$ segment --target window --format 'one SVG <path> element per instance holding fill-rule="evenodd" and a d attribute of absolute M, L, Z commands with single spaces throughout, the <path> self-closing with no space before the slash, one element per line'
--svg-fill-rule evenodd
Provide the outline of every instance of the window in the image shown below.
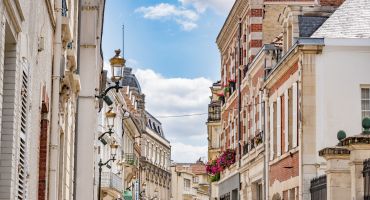
<path fill-rule="evenodd" d="M 361 103 L 362 119 L 364 119 L 366 117 L 370 117 L 370 87 L 366 88 L 362 88 L 361 91 Z"/>
<path fill-rule="evenodd" d="M 195 183 L 199 183 L 199 178 L 200 177 L 196 176 L 194 177 L 193 178 L 193 182 Z"/>
<path fill-rule="evenodd" d="M 184 189 L 185 191 L 189 191 L 190 189 L 190 179 L 184 179 Z"/>

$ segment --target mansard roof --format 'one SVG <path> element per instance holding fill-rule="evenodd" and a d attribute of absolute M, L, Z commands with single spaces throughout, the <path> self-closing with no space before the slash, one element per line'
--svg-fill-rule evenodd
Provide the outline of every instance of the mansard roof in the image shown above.
<path fill-rule="evenodd" d="M 133 88 L 137 89 L 141 94 L 141 88 L 139 83 L 136 77 L 132 72 L 132 68 L 126 67 L 125 66 L 124 73 L 124 77 L 122 81 L 121 79 L 121 85 L 124 86 L 130 86 L 128 87 Z"/>
<path fill-rule="evenodd" d="M 152 130 L 161 137 L 165 139 L 164 134 L 162 127 L 161 122 L 152 115 L 147 111 L 145 111 L 147 120 L 147 127 Z"/>
<path fill-rule="evenodd" d="M 346 0 L 330 17 L 312 36 L 313 37 L 336 38 L 370 38 L 370 0 Z"/>

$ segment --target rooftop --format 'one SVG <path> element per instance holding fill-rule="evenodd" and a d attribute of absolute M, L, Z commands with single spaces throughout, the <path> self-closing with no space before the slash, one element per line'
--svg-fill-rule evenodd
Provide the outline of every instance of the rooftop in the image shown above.
<path fill-rule="evenodd" d="M 370 38 L 370 0 L 346 0 L 330 17 L 312 36 L 313 37 L 336 38 Z"/>

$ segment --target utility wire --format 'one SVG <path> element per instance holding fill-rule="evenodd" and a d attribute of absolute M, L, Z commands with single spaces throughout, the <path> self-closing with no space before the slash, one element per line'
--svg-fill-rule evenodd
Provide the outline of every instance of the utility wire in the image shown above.
<path fill-rule="evenodd" d="M 154 118 L 163 118 L 161 119 L 166 118 L 177 118 L 184 117 L 199 116 L 206 115 L 209 113 L 194 113 L 192 114 L 175 115 L 163 116 L 158 116 Z"/>
<path fill-rule="evenodd" d="M 175 115 L 161 116 L 157 116 L 154 118 L 162 118 L 160 119 L 169 118 L 178 118 L 185 117 L 200 116 L 210 114 L 214 114 L 219 113 L 214 111 L 215 112 L 199 113 L 186 114 L 180 115 Z M 228 108 L 230 109 L 225 109 L 224 112 L 227 111 L 235 110 L 238 108 Z M 254 104 L 250 104 L 249 106 L 251 106 L 259 105 L 262 103 L 258 103 Z M 243 108 L 247 108 L 248 106 L 243 106 L 241 107 Z"/>

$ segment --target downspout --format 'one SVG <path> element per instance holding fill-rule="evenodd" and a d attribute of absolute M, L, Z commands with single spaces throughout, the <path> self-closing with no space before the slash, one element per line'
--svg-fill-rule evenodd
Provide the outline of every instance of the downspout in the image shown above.
<path fill-rule="evenodd" d="M 59 167 L 58 163 L 59 157 L 59 119 L 59 104 L 60 80 L 60 76 L 61 54 L 62 44 L 61 37 L 62 5 L 62 0 L 55 0 L 54 10 L 56 15 L 56 26 L 54 36 L 54 56 L 52 74 L 52 94 L 51 98 L 52 102 L 51 117 L 51 130 L 49 147 L 49 180 L 48 187 L 49 185 L 48 199 L 58 199 L 58 193 Z"/>
<path fill-rule="evenodd" d="M 74 166 L 73 175 L 74 173 L 73 180 L 73 189 L 72 187 L 73 193 L 73 199 L 75 200 L 76 198 L 76 187 L 77 167 L 77 163 L 78 145 L 77 147 L 78 141 L 78 123 L 79 115 L 77 111 L 78 111 L 79 107 L 79 96 L 77 96 L 76 99 L 76 108 L 75 117 L 75 126 L 74 145 Z M 81 21 L 81 0 L 78 0 L 78 23 L 77 42 L 77 67 L 76 74 L 79 74 L 80 70 L 80 45 Z"/>
<path fill-rule="evenodd" d="M 265 153 L 264 172 L 264 190 L 265 198 L 263 199 L 270 199 L 269 196 L 269 161 L 270 155 L 269 144 L 270 136 L 269 131 L 267 134 L 268 127 L 268 123 L 266 123 L 268 116 L 267 108 L 269 104 L 268 99 L 268 93 L 267 89 L 264 89 L 263 92 L 263 100 L 264 106 L 263 113 L 264 111 L 263 124 L 263 128 L 265 147 Z"/>
<path fill-rule="evenodd" d="M 241 70 L 240 70 L 242 66 L 241 58 L 242 58 L 241 43 L 241 36 L 242 32 L 241 23 L 241 18 L 239 21 L 239 26 L 238 45 L 238 54 L 239 52 L 238 61 L 239 66 L 238 69 L 238 141 L 239 159 L 239 169 L 241 166 L 242 153 L 241 150 L 241 114 L 240 116 L 241 108 Z M 240 172 L 238 173 L 239 177 L 238 176 L 239 180 L 238 193 L 239 193 L 238 198 L 241 199 L 240 192 L 242 189 L 242 185 L 240 179 Z"/>
<path fill-rule="evenodd" d="M 303 200 L 303 153 L 303 149 L 302 144 L 303 146 L 302 138 L 303 140 L 302 131 L 302 121 L 303 115 L 302 110 L 303 112 L 302 105 L 302 72 L 303 74 L 302 60 L 301 60 L 297 63 L 299 63 L 299 67 L 298 71 L 299 71 L 298 83 L 297 88 L 298 86 L 298 108 L 297 108 L 299 116 L 298 117 L 298 127 L 299 125 L 298 132 L 299 138 L 298 142 L 299 148 L 299 193 L 299 199 L 302 200 Z M 302 59 L 302 57 L 299 58 Z"/>

